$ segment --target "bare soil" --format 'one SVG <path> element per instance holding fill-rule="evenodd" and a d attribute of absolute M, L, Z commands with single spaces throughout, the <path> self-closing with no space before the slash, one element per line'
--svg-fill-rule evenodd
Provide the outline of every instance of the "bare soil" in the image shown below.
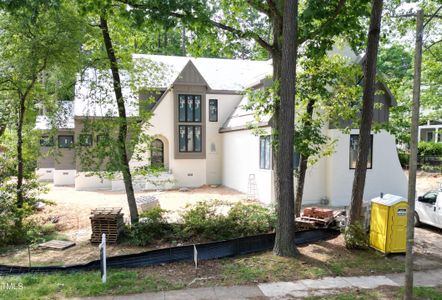
<path fill-rule="evenodd" d="M 102 191 L 86 192 L 75 191 L 73 187 L 51 187 L 50 192 L 45 195 L 45 199 L 53 201 L 54 205 L 48 206 L 41 212 L 37 214 L 37 218 L 47 222 L 57 220 L 56 226 L 68 239 L 76 242 L 76 246 L 63 251 L 56 251 L 36 249 L 31 249 L 31 260 L 33 265 L 67 265 L 87 262 L 99 258 L 98 246 L 90 244 L 89 239 L 91 234 L 89 217 L 91 209 L 98 207 L 122 207 L 126 217 L 128 216 L 128 209 L 124 193 L 118 192 Z M 365 254 L 347 250 L 344 246 L 342 236 L 335 239 L 306 246 L 299 248 L 303 258 L 296 263 L 287 261 L 283 262 L 274 260 L 270 252 L 240 259 L 240 263 L 246 268 L 259 269 L 266 261 L 271 263 L 264 267 L 272 269 L 273 274 L 279 274 L 279 268 L 289 270 L 292 265 L 293 273 L 304 264 L 311 267 L 305 276 L 333 274 L 357 275 L 396 270 L 395 265 L 401 265 L 404 256 L 398 255 L 387 261 L 384 257 L 371 256 L 376 252 L 369 251 L 370 258 Z M 216 199 L 229 202 L 246 201 L 245 195 L 229 188 L 204 186 L 184 192 L 176 190 L 157 192 L 151 192 L 137 193 L 137 196 L 144 195 L 149 195 L 157 197 L 162 208 L 175 212 L 182 210 L 185 206 L 196 202 Z M 435 228 L 429 227 L 416 228 L 416 243 L 417 263 L 419 268 L 429 268 L 442 266 L 442 231 Z M 28 265 L 28 252 L 26 247 L 12 247 L 0 255 L 0 264 Z M 161 247 L 167 247 L 172 245 L 165 244 L 149 247 L 139 247 L 121 244 L 108 246 L 109 256 L 137 253 Z M 442 174 L 419 173 L 418 178 L 418 189 L 419 193 L 438 187 L 438 183 L 442 180 Z M 204 263 L 216 273 L 218 261 Z M 276 275 L 271 278 L 281 280 L 287 277 Z M 195 276 L 191 265 L 188 271 L 190 276 Z M 201 276 L 213 276 L 210 272 Z M 165 266 L 165 269 L 176 268 L 172 266 Z M 263 255 L 268 257 L 262 260 Z"/>

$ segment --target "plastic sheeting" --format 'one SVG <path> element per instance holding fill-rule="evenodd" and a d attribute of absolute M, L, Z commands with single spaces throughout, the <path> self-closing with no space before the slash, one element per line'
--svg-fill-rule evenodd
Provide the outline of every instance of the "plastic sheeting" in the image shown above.
<path fill-rule="evenodd" d="M 269 250 L 273 248 L 275 238 L 275 234 L 271 233 L 223 241 L 200 244 L 196 244 L 198 255 L 198 260 L 204 260 L 221 258 L 247 254 Z M 107 262 L 107 268 L 112 267 L 116 268 L 121 267 L 127 268 L 134 267 L 143 267 L 182 261 L 192 261 L 194 258 L 194 245 L 183 246 L 160 249 L 134 254 L 108 257 Z M 0 265 L 0 275 L 7 275 L 31 273 L 41 273 L 64 272 L 98 270 L 100 267 L 100 260 L 96 260 L 85 264 L 62 266 L 39 266 L 33 267 Z M 312 230 L 297 232 L 295 239 L 295 244 L 300 245 L 330 239 L 339 235 L 339 231 L 328 229 L 317 229 Z"/>

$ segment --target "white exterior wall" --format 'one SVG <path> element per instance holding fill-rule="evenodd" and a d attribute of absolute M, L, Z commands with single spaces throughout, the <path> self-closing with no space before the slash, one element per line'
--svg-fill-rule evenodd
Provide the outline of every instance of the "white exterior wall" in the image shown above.
<path fill-rule="evenodd" d="M 260 153 L 259 146 L 259 136 L 254 135 L 252 131 L 248 130 L 237 131 L 227 132 L 223 134 L 223 152 L 224 156 L 223 167 L 223 184 L 244 193 L 248 193 L 249 181 L 249 174 L 255 174 L 257 186 L 257 198 L 262 202 L 268 204 L 274 201 L 273 188 L 273 181 L 272 170 L 259 169 L 259 157 Z M 322 158 L 312 167 L 307 170 L 304 191 L 303 204 L 309 204 L 318 203 L 322 198 L 327 197 L 325 167 L 326 169 L 326 159 Z M 296 177 L 294 176 L 295 189 L 296 187 Z M 270 129 L 266 129 L 268 135 Z"/>
<path fill-rule="evenodd" d="M 111 180 L 102 178 L 96 175 L 90 176 L 88 176 L 86 172 L 77 172 L 75 179 L 75 190 L 84 191 L 100 189 L 110 189 L 111 187 Z"/>
<path fill-rule="evenodd" d="M 54 168 L 37 168 L 36 170 L 36 174 L 39 181 L 50 182 L 52 182 L 54 178 Z"/>
<path fill-rule="evenodd" d="M 259 169 L 259 136 L 254 135 L 250 130 L 237 131 L 227 132 L 223 134 L 223 184 L 228 187 L 232 188 L 244 193 L 248 193 L 249 174 L 255 174 L 257 189 L 257 197 L 262 203 L 270 204 L 272 200 L 272 170 Z"/>
<path fill-rule="evenodd" d="M 303 205 L 315 204 L 319 203 L 322 198 L 327 198 L 326 177 L 327 158 L 322 158 L 313 165 L 307 168 L 304 187 L 303 202 L 302 200 Z M 297 180 L 295 175 L 294 178 L 294 188 L 296 193 Z"/>
<path fill-rule="evenodd" d="M 174 177 L 177 187 L 198 187 L 205 184 L 222 184 L 222 149 L 223 141 L 219 129 L 241 99 L 241 95 L 210 94 L 206 94 L 206 138 L 205 142 L 206 152 L 206 159 L 174 159 L 174 152 L 175 141 L 174 130 L 174 96 L 173 91 L 169 91 L 155 109 L 154 114 L 150 121 L 150 127 L 146 129 L 148 134 L 154 136 L 156 135 L 168 140 L 168 151 L 165 150 L 165 155 L 168 154 L 168 166 Z M 209 122 L 208 103 L 209 99 L 218 99 L 218 122 Z"/>
<path fill-rule="evenodd" d="M 219 134 L 219 130 L 225 122 L 242 98 L 242 95 L 209 94 L 206 95 L 206 173 L 206 184 L 223 184 L 223 134 Z M 209 122 L 209 99 L 218 99 L 218 122 Z"/>
<path fill-rule="evenodd" d="M 394 137 L 383 129 L 381 132 L 373 134 L 373 165 L 372 169 L 367 169 L 367 174 L 364 195 L 364 202 L 378 196 L 382 192 L 398 195 L 406 198 L 407 194 L 407 179 L 400 165 Z M 348 134 L 344 134 L 337 129 L 330 129 L 329 136 L 333 139 L 337 139 L 335 152 L 331 157 L 327 158 L 327 195 L 330 201 L 330 206 L 349 206 L 351 198 L 351 192 L 354 174 L 354 170 L 349 168 L 349 149 L 350 138 Z M 359 130 L 352 130 L 352 134 L 358 134 Z"/>
<path fill-rule="evenodd" d="M 74 185 L 75 183 L 76 174 L 76 170 L 75 170 L 69 169 L 71 170 L 54 170 L 54 175 L 53 182 L 55 186 Z"/>

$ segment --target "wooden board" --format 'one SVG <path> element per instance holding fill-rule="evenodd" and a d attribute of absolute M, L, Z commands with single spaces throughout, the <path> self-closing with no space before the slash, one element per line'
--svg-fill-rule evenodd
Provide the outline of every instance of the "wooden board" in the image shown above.
<path fill-rule="evenodd" d="M 70 241 L 54 240 L 53 240 L 40 244 L 39 245 L 40 248 L 44 248 L 54 250 L 64 250 L 71 247 L 75 246 L 75 243 Z"/>

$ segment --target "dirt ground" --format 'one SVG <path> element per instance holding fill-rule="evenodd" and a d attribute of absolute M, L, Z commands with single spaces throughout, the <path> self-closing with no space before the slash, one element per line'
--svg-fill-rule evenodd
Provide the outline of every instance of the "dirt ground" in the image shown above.
<path fill-rule="evenodd" d="M 417 175 L 416 190 L 418 196 L 423 194 L 431 190 L 435 190 L 439 188 L 442 183 L 442 174 L 438 173 L 430 173 L 419 171 Z M 408 172 L 406 172 L 407 177 L 408 176 Z"/>
<path fill-rule="evenodd" d="M 48 205 L 37 217 L 41 219 L 50 221 L 54 219 L 58 219 L 57 228 L 65 233 L 69 236 L 78 240 L 82 240 L 82 238 L 90 227 L 90 220 L 89 218 L 91 210 L 98 207 L 122 207 L 126 223 L 129 221 L 129 211 L 125 193 L 123 192 L 101 191 L 77 191 L 72 187 L 56 187 L 50 184 L 50 192 L 42 197 L 45 199 L 51 201 L 56 205 Z M 143 196 L 153 196 L 158 199 L 161 208 L 173 212 L 178 212 L 183 209 L 189 204 L 194 204 L 200 201 L 217 200 L 232 202 L 242 201 L 246 199 L 245 195 L 232 189 L 221 186 L 216 187 L 204 186 L 199 188 L 191 189 L 185 192 L 177 190 L 144 192 L 136 193 L 136 197 Z"/>
<path fill-rule="evenodd" d="M 91 234 L 89 217 L 91 209 L 98 207 L 122 207 L 126 218 L 128 217 L 128 209 L 125 194 L 121 192 L 101 191 L 77 191 L 72 187 L 57 187 L 51 186 L 50 192 L 43 197 L 48 200 L 53 201 L 54 205 L 48 206 L 36 216 L 46 222 L 57 219 L 56 227 L 70 240 L 76 243 L 75 247 L 62 251 L 56 251 L 32 249 L 31 253 L 33 265 L 68 265 L 97 259 L 99 254 L 97 246 L 90 244 L 89 239 Z M 216 187 L 205 186 L 184 192 L 176 190 L 166 191 L 137 193 L 136 196 L 144 195 L 155 196 L 159 201 L 162 208 L 167 210 L 176 212 L 184 209 L 187 204 L 193 204 L 199 201 L 211 200 L 215 199 L 229 202 L 246 201 L 246 195 L 222 186 Z M 424 265 L 433 265 L 433 259 L 442 261 L 442 230 L 427 226 L 416 229 L 416 252 L 420 255 L 419 264 Z M 26 248 L 12 248 L 0 255 L 0 264 L 9 264 L 28 265 L 28 253 Z M 429 190 L 437 188 L 442 180 L 442 174 L 419 173 L 417 184 L 418 196 Z M 135 253 L 149 250 L 154 248 L 120 245 L 114 246 L 110 245 L 107 250 L 110 256 Z M 302 252 L 322 261 L 329 259 L 330 254 L 324 249 L 320 250 L 314 245 L 310 245 L 303 248 Z M 340 236 L 336 239 L 329 242 L 331 246 L 335 243 L 341 249 L 342 240 Z M 165 247 L 170 245 L 161 245 Z"/>

